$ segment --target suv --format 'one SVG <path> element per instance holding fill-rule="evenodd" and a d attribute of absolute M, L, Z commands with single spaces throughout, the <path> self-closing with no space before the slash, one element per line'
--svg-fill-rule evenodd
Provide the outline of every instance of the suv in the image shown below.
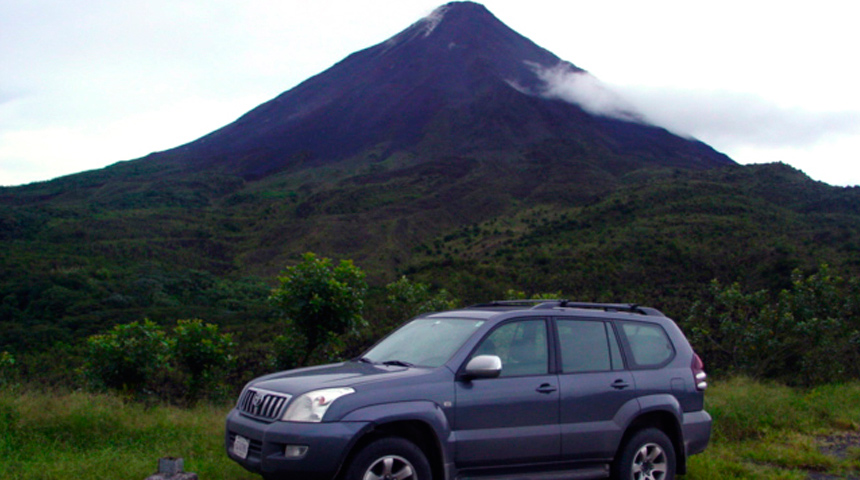
<path fill-rule="evenodd" d="M 255 379 L 244 388 L 226 423 L 226 449 L 230 458 L 267 478 L 297 478 L 311 480 L 450 480 L 471 477 L 566 479 L 604 478 L 669 480 L 686 471 L 686 458 L 707 448 L 712 422 L 702 403 L 706 385 L 703 365 L 676 324 L 655 309 L 625 304 L 597 304 L 562 301 L 497 302 L 415 317 L 353 361 L 276 373 Z"/>

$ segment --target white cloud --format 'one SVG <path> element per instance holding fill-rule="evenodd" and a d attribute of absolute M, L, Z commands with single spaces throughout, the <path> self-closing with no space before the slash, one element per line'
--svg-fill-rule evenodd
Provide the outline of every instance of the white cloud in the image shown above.
<path fill-rule="evenodd" d="M 567 62 L 562 62 L 552 67 L 547 68 L 532 62 L 526 62 L 546 85 L 539 94 L 547 98 L 560 99 L 580 106 L 589 113 L 632 121 L 641 121 L 641 116 L 637 114 L 632 105 L 626 101 L 617 93 L 591 74 L 577 69 Z"/>
<path fill-rule="evenodd" d="M 726 91 L 698 91 L 679 89 L 616 86 L 617 90 L 623 94 L 648 121 L 681 135 L 692 136 L 705 142 L 743 164 L 775 162 L 785 162 L 802 170 L 813 178 L 835 185 L 860 185 L 860 110 L 822 110 L 780 105 L 757 94 Z"/>
<path fill-rule="evenodd" d="M 811 146 L 829 137 L 860 134 L 860 111 L 823 111 L 781 106 L 755 94 L 726 91 L 696 91 L 676 89 L 628 87 L 616 87 L 649 121 L 679 134 L 727 142 L 740 146 L 777 147 L 786 148 Z"/>

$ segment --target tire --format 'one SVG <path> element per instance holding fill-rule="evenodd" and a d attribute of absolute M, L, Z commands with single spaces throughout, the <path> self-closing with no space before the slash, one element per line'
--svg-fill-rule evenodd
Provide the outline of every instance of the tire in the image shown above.
<path fill-rule="evenodd" d="M 344 480 L 433 480 L 430 466 L 426 456 L 421 449 L 411 442 L 400 437 L 388 437 L 374 441 L 363 448 L 351 461 Z"/>
<path fill-rule="evenodd" d="M 676 456 L 674 446 L 665 433 L 655 428 L 648 428 L 635 433 L 625 444 L 620 455 L 613 464 L 613 477 L 617 480 L 674 480 L 676 467 Z"/>

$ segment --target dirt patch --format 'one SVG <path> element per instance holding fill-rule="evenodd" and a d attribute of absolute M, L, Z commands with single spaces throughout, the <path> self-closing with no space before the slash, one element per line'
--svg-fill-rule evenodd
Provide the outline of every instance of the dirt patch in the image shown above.
<path fill-rule="evenodd" d="M 847 459 L 849 454 L 849 450 L 853 448 L 860 448 L 860 432 L 840 432 L 819 438 L 820 447 L 819 448 L 821 452 L 827 455 L 833 456 L 841 460 Z"/>
<path fill-rule="evenodd" d="M 823 454 L 834 457 L 840 460 L 845 460 L 849 458 L 851 449 L 860 449 L 860 432 L 841 432 L 823 436 L 818 438 L 819 449 Z M 860 480 L 860 475 L 856 474 L 851 474 L 844 476 L 811 472 L 807 478 L 811 480 Z"/>

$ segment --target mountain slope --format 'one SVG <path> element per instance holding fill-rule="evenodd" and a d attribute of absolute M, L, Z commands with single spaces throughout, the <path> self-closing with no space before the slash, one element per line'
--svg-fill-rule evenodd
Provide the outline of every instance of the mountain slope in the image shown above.
<path fill-rule="evenodd" d="M 254 179 L 282 170 L 319 166 L 354 156 L 384 158 L 405 150 L 420 156 L 472 154 L 478 152 L 511 152 L 548 139 L 560 139 L 596 146 L 612 154 L 635 158 L 638 163 L 700 168 L 732 164 L 729 159 L 701 143 L 683 139 L 650 125 L 591 115 L 578 106 L 541 95 L 548 87 L 540 72 L 559 68 L 572 75 L 586 72 L 564 61 L 507 27 L 480 4 L 457 1 L 444 6 L 387 41 L 353 54 L 329 69 L 255 109 L 233 123 L 194 142 L 163 154 L 161 158 L 196 168 L 212 168 Z"/>
<path fill-rule="evenodd" d="M 113 324 L 147 317 L 162 321 L 198 317 L 252 331 L 272 313 L 266 309 L 267 282 L 304 252 L 355 260 L 376 287 L 407 272 L 474 302 L 500 296 L 509 288 L 534 292 L 559 290 L 581 300 L 639 301 L 674 309 L 695 299 L 710 279 L 737 280 L 765 288 L 782 288 L 786 272 L 826 261 L 842 271 L 855 272 L 860 264 L 860 198 L 857 190 L 826 186 L 782 165 L 740 166 L 707 146 L 632 119 L 599 116 L 548 95 L 545 69 L 561 69 L 571 75 L 585 74 L 508 28 L 481 6 L 469 2 L 448 4 L 386 42 L 359 52 L 215 132 L 189 144 L 140 159 L 32 185 L 0 189 L 0 348 L 41 349 L 103 330 Z"/>

